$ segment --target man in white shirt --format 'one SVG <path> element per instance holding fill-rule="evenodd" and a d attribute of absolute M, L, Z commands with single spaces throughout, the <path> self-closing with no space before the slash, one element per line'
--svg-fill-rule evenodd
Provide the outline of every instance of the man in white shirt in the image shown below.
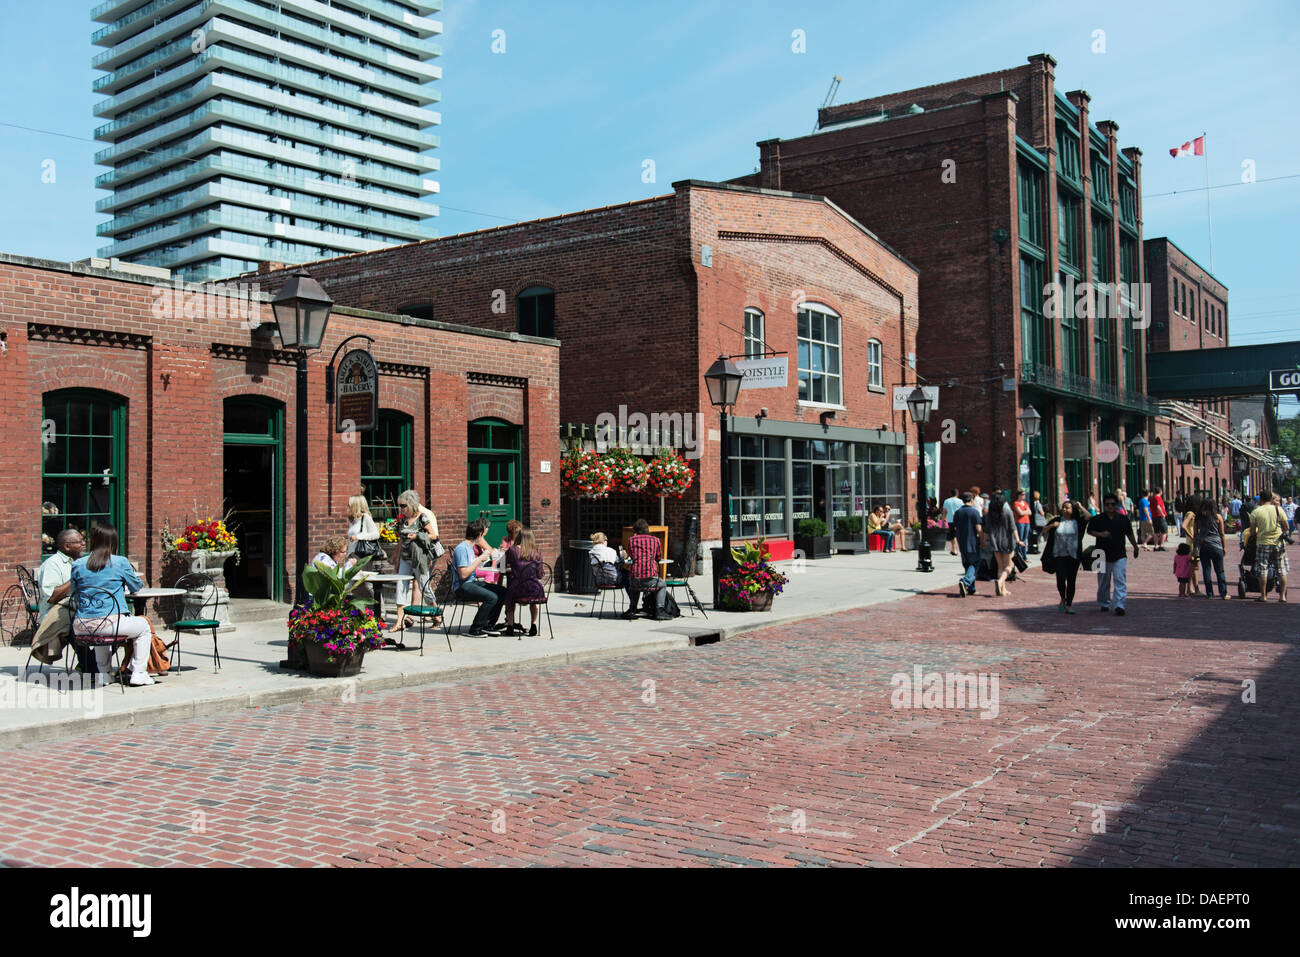
<path fill-rule="evenodd" d="M 956 511 L 962 507 L 963 502 L 957 489 L 952 489 L 950 497 L 945 500 L 941 506 L 944 510 L 947 524 L 947 549 L 949 554 L 958 555 L 954 520 Z"/>
<path fill-rule="evenodd" d="M 58 533 L 55 542 L 57 551 L 43 561 L 36 575 L 36 580 L 39 592 L 39 620 L 43 621 L 50 612 L 51 605 L 66 599 L 71 589 L 71 572 L 73 563 L 84 554 L 86 543 L 82 533 L 72 528 L 67 528 Z M 78 663 L 85 674 L 94 673 L 94 655 L 84 648 L 77 648 Z"/>
<path fill-rule="evenodd" d="M 1296 505 L 1292 497 L 1287 497 L 1282 506 L 1285 515 L 1289 523 L 1294 525 L 1294 518 L 1296 510 Z"/>

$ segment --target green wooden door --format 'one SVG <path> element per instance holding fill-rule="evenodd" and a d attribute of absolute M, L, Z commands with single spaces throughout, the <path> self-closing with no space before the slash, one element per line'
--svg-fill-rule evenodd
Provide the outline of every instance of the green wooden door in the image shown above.
<path fill-rule="evenodd" d="M 513 518 L 521 518 L 519 512 L 520 428 L 496 419 L 479 419 L 469 424 L 468 441 L 468 519 L 481 519 L 489 523 L 487 538 L 494 546 L 504 537 L 506 523 Z"/>
<path fill-rule="evenodd" d="M 232 597 L 268 598 L 275 601 L 285 601 L 284 430 L 284 406 L 278 402 L 253 395 L 226 398 L 223 403 L 223 508 L 230 510 L 230 527 L 237 537 L 241 554 L 239 562 L 229 560 L 225 566 L 226 582 Z"/>

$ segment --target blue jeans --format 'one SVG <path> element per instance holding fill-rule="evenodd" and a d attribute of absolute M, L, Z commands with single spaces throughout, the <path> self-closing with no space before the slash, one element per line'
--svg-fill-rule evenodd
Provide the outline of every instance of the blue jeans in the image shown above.
<path fill-rule="evenodd" d="M 1212 594 L 1211 583 L 1211 571 L 1212 567 L 1217 578 L 1219 594 L 1221 598 L 1227 594 L 1227 586 L 1224 571 L 1224 554 L 1222 550 L 1215 547 L 1202 544 L 1199 550 L 1199 554 L 1206 596 Z"/>
<path fill-rule="evenodd" d="M 1104 568 L 1098 575 L 1098 585 L 1097 600 L 1103 609 L 1112 606 L 1112 583 L 1113 585 L 1113 604 L 1116 609 L 1124 609 L 1127 592 L 1126 585 L 1126 558 L 1121 558 L 1113 562 L 1106 561 Z"/>
<path fill-rule="evenodd" d="M 459 594 L 463 600 L 481 602 L 470 629 L 481 630 L 497 623 L 502 609 L 506 589 L 497 583 L 488 583 L 472 578 L 461 583 Z"/>
<path fill-rule="evenodd" d="M 1018 538 L 1018 543 L 1015 548 L 1016 553 L 1020 555 L 1022 559 L 1026 559 L 1026 551 L 1029 539 L 1030 531 L 1030 525 L 1027 523 L 1017 523 L 1016 526 Z"/>
<path fill-rule="evenodd" d="M 895 534 L 892 530 L 874 530 L 872 534 L 881 536 L 884 540 L 885 546 L 884 551 L 893 551 Z"/>
<path fill-rule="evenodd" d="M 969 592 L 974 593 L 977 573 L 981 561 L 979 552 L 968 554 L 963 552 L 961 556 L 962 562 L 965 570 L 962 580 Z"/>

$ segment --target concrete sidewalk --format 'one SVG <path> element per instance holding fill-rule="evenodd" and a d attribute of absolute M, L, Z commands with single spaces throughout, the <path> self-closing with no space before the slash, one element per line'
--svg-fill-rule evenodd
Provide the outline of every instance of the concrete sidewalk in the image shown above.
<path fill-rule="evenodd" d="M 550 602 L 555 638 L 549 640 L 544 617 L 537 638 L 451 638 L 454 651 L 449 652 L 441 629 L 428 629 L 423 653 L 385 649 L 368 653 L 360 676 L 350 679 L 319 678 L 278 668 L 286 653 L 287 627 L 285 620 L 238 623 L 237 630 L 219 637 L 223 671 L 213 674 L 210 636 L 182 636 L 183 671 L 158 678 L 156 685 L 122 691 L 120 684 L 81 693 L 41 687 L 34 668 L 22 682 L 28 647 L 0 647 L 0 745 L 5 747 L 239 710 L 405 687 L 436 685 L 463 676 L 518 670 L 607 657 L 676 650 L 737 636 L 752 629 L 895 600 L 905 596 L 952 585 L 960 574 L 959 560 L 940 551 L 934 554 L 935 574 L 916 573 L 916 552 L 845 555 L 801 564 L 779 563 L 791 581 L 768 613 L 715 612 L 710 605 L 711 580 L 705 576 L 693 580 L 710 617 L 691 616 L 683 602 L 683 616 L 670 622 L 628 621 L 610 614 L 608 598 L 604 619 L 589 617 L 590 597 L 554 594 Z M 419 641 L 408 627 L 406 642 Z M 469 608 L 462 625 L 468 628 Z"/>

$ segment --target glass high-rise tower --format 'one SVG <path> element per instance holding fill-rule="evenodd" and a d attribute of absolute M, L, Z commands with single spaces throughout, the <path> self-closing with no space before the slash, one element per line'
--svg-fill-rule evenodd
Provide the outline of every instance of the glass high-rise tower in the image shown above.
<path fill-rule="evenodd" d="M 109 0 L 93 8 L 92 19 L 107 24 L 92 35 L 93 43 L 109 48 L 95 57 L 92 65 L 105 73 L 94 81 L 94 91 L 106 96 L 94 112 L 109 121 L 95 130 L 95 138 L 111 144 L 96 155 L 96 163 L 111 168 L 95 184 L 112 192 L 95 206 L 114 218 L 98 226 L 98 234 L 113 239 L 98 255 L 169 268 L 180 278 L 196 281 L 225 277 L 254 269 L 259 261 L 301 262 L 432 237 L 437 207 L 425 199 L 437 190 L 438 160 L 426 155 L 439 141 L 428 129 L 440 122 L 433 82 L 442 76 L 437 66 L 440 0 Z"/>

